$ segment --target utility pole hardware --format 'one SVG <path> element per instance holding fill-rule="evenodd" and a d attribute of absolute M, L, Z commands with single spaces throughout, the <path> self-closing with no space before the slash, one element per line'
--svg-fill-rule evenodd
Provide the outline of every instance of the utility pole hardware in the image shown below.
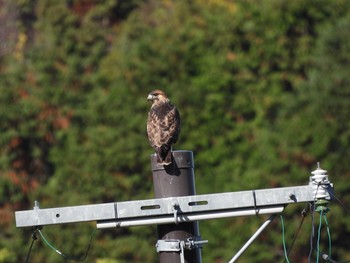
<path fill-rule="evenodd" d="M 127 227 L 156 224 L 158 232 L 158 241 L 155 248 L 159 254 L 160 263 L 201 263 L 201 246 L 207 242 L 200 239 L 198 221 L 232 217 L 268 214 L 272 215 L 258 230 L 255 234 L 242 248 L 230 262 L 234 262 L 249 246 L 254 240 L 272 220 L 274 214 L 281 213 L 287 205 L 308 202 L 314 202 L 317 210 L 328 211 L 328 206 L 333 190 L 333 185 L 328 179 L 327 171 L 323 170 L 319 167 L 313 172 L 308 185 L 277 188 L 249 190 L 244 191 L 196 195 L 195 188 L 193 155 L 191 151 L 174 151 L 173 155 L 174 159 L 172 164 L 168 166 L 160 166 L 156 163 L 155 156 L 151 155 L 151 160 L 155 197 L 154 199 L 127 201 L 98 204 L 40 209 L 38 201 L 35 201 L 34 210 L 15 211 L 16 227 L 40 227 L 49 225 L 95 221 L 98 229 L 106 228 Z"/>

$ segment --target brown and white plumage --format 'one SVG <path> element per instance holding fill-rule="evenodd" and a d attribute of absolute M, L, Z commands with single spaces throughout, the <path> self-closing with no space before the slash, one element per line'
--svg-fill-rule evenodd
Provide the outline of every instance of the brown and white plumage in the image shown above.
<path fill-rule="evenodd" d="M 152 104 L 151 108 L 148 114 L 147 129 L 148 138 L 151 145 L 154 149 L 156 153 L 157 157 L 157 163 L 163 165 L 168 165 L 172 163 L 172 157 L 171 150 L 172 144 L 176 143 L 178 139 L 180 131 L 180 116 L 178 111 L 176 107 L 171 103 L 164 91 L 158 90 L 154 90 L 148 95 L 147 100 L 151 100 Z"/>

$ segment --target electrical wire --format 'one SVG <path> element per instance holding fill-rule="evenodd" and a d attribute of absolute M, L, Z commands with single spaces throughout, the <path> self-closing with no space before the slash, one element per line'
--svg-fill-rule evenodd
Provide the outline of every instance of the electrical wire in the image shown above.
<path fill-rule="evenodd" d="M 327 226 L 327 230 L 329 246 L 329 255 L 322 254 L 324 255 L 328 258 L 325 259 L 329 262 L 345 263 L 349 263 L 350 261 L 350 260 L 342 261 L 335 261 L 331 259 L 331 239 L 329 227 L 328 222 L 325 215 L 324 214 L 324 219 Z M 340 204 L 347 214 L 350 214 L 350 209 L 346 206 L 342 200 L 335 195 L 332 191 L 328 191 L 328 192 L 331 196 L 333 198 Z M 325 188 L 323 185 L 322 188 Z"/>
<path fill-rule="evenodd" d="M 313 250 L 313 239 L 315 234 L 314 225 L 314 220 L 315 206 L 315 202 L 311 203 L 310 204 L 310 211 L 312 211 L 311 214 L 311 227 L 310 244 L 310 249 L 308 257 L 308 263 L 312 262 L 311 261 L 311 257 Z M 315 199 L 316 197 L 317 192 L 316 190 Z M 317 189 L 318 191 L 318 188 Z"/>
<path fill-rule="evenodd" d="M 283 217 L 284 216 L 280 215 L 282 230 L 282 240 L 284 251 L 285 259 L 287 263 L 290 263 L 288 257 L 286 246 L 285 239 L 284 223 Z"/>
<path fill-rule="evenodd" d="M 302 213 L 301 211 L 302 218 L 296 231 L 294 235 L 294 237 L 290 246 L 290 247 L 287 252 L 287 256 L 288 258 L 294 246 L 296 240 L 303 224 L 305 218 L 308 212 L 308 203 L 303 210 L 302 209 Z M 286 258 L 285 260 L 282 262 L 286 262 Z"/>
<path fill-rule="evenodd" d="M 328 262 L 345 263 L 349 263 L 350 261 L 350 260 L 342 261 L 335 261 L 331 258 L 332 250 L 332 246 L 330 230 L 328 222 L 326 217 L 326 213 L 322 210 L 320 210 L 320 215 L 318 231 L 317 242 L 317 250 L 316 263 L 320 262 L 319 261 L 319 256 L 321 256 L 324 260 Z M 317 193 L 320 186 L 325 190 L 325 186 L 319 183 L 315 194 L 314 202 L 310 203 L 310 210 L 312 210 L 311 216 L 312 218 L 312 226 L 310 238 L 310 250 L 308 258 L 308 263 L 312 262 L 311 261 L 311 257 L 313 250 L 313 240 L 315 235 L 314 224 L 315 202 L 317 201 L 316 198 Z M 330 255 L 320 253 L 320 240 L 322 224 L 322 218 L 323 218 L 326 225 L 328 240 L 328 254 Z M 350 213 L 350 209 L 346 206 L 342 200 L 335 195 L 332 191 L 327 191 L 330 195 L 333 198 L 342 206 L 347 213 Z"/>
<path fill-rule="evenodd" d="M 327 233 L 328 237 L 328 244 L 329 250 L 328 254 L 331 259 L 332 251 L 332 247 L 331 236 L 328 222 L 326 216 L 327 215 L 323 215 L 324 220 L 326 224 Z"/>
<path fill-rule="evenodd" d="M 317 245 L 316 261 L 316 263 L 320 262 L 319 261 L 320 249 L 320 238 L 321 234 L 322 220 L 323 210 L 320 211 L 319 225 L 318 230 Z"/>
<path fill-rule="evenodd" d="M 320 252 L 319 253 L 324 260 L 328 262 L 337 263 L 344 263 L 349 261 L 343 261 L 339 262 L 332 259 L 331 257 L 332 251 L 331 238 L 329 226 L 328 221 L 326 217 L 326 213 L 325 215 L 324 213 L 323 218 L 326 224 L 328 239 L 328 244 L 329 248 L 328 255 Z"/>
<path fill-rule="evenodd" d="M 31 243 L 30 247 L 27 254 L 26 261 L 24 262 L 28 263 L 29 262 L 29 258 L 31 253 L 32 248 L 34 244 L 35 240 L 33 239 Z"/>
<path fill-rule="evenodd" d="M 314 200 L 311 204 L 310 202 L 310 211 L 312 211 L 311 216 L 311 226 L 310 245 L 310 250 L 307 263 L 308 262 L 309 263 L 311 262 L 311 257 L 313 249 L 313 239 L 315 235 L 315 205 L 317 200 L 316 198 L 318 190 L 320 187 L 321 186 L 323 188 L 322 184 L 321 184 L 323 180 L 320 182 L 318 182 L 317 187 L 315 193 Z M 319 249 L 317 249 L 317 260 L 316 262 L 318 263 L 318 259 L 319 253 L 318 254 Z M 321 222 L 322 217 L 320 220 L 320 225 L 322 221 Z M 322 215 L 322 210 L 321 213 Z"/>
<path fill-rule="evenodd" d="M 37 229 L 33 229 L 32 236 L 32 241 L 29 248 L 25 262 L 26 263 L 30 262 L 29 261 L 30 256 L 34 243 L 37 239 L 37 235 L 36 233 Z"/>
<path fill-rule="evenodd" d="M 339 199 L 341 198 L 339 198 L 333 193 L 331 192 L 333 191 L 328 191 L 329 194 L 343 207 L 346 212 L 350 214 L 350 209 Z"/>
<path fill-rule="evenodd" d="M 49 242 L 47 240 L 43 234 L 42 234 L 41 230 L 37 229 L 39 230 L 37 230 L 45 244 L 54 251 L 58 254 L 64 258 L 68 260 L 79 261 L 85 261 L 85 259 L 86 259 L 92 243 L 92 239 L 96 231 L 96 229 L 95 228 L 90 237 L 89 243 L 86 251 L 83 257 L 74 257 L 67 255 L 63 253 L 57 249 Z"/>

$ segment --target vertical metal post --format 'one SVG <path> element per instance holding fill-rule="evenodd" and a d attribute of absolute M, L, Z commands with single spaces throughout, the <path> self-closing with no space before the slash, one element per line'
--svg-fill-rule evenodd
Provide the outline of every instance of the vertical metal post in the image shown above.
<path fill-rule="evenodd" d="M 173 163 L 167 166 L 159 165 L 158 166 L 155 154 L 151 155 L 151 160 L 153 179 L 155 198 L 162 198 L 195 195 L 194 166 L 193 153 L 190 151 L 173 151 Z M 163 249 L 159 251 L 159 263 L 180 263 L 184 262 L 191 263 L 201 263 L 201 249 L 197 247 L 190 250 L 184 248 L 184 242 L 188 242 L 190 240 L 196 240 L 199 236 L 199 229 L 198 222 L 189 222 L 189 223 L 157 225 L 158 239 L 157 246 L 161 240 L 161 242 L 170 244 L 169 249 Z M 175 202 L 174 205 L 174 212 L 177 213 L 177 212 L 181 213 L 180 209 Z M 180 244 L 180 248 L 175 246 L 176 242 Z"/>

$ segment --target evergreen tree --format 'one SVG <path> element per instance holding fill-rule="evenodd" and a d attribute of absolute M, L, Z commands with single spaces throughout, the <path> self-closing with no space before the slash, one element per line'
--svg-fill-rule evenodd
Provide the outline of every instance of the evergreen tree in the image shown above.
<path fill-rule="evenodd" d="M 347 101 L 349 78 L 346 70 L 349 63 L 349 16 L 345 17 L 349 10 L 347 1 L 241 1 L 136 1 L 54 0 L 23 1 L 6 2 L 4 14 L 16 9 L 16 37 L 5 40 L 18 42 L 0 59 L 0 262 L 24 262 L 30 239 L 30 229 L 15 229 L 13 211 L 32 208 L 34 200 L 39 200 L 42 208 L 149 198 L 153 197 L 149 156 L 153 152 L 147 141 L 145 128 L 149 105 L 146 101 L 147 92 L 157 88 L 165 89 L 179 109 L 182 119 L 182 131 L 175 149 L 194 150 L 197 194 L 306 184 L 317 161 L 330 173 L 331 179 L 339 188 L 339 196 L 345 196 L 348 176 L 347 168 L 349 135 Z M 98 231 L 87 262 L 156 262 L 154 227 L 138 227 L 127 229 Z M 262 222 L 262 217 L 216 220 L 200 223 L 202 237 L 211 241 L 202 251 L 203 262 L 226 262 Z M 85 252 L 94 224 L 44 227 L 44 233 L 61 251 L 79 256 Z M 274 223 L 242 257 L 241 262 L 269 262 L 282 260 L 283 254 L 279 224 Z M 336 249 L 335 256 L 347 259 L 346 242 L 348 223 L 339 206 L 330 212 L 333 239 Z M 296 242 L 291 257 L 298 262 L 308 257 L 309 229 L 312 220 L 306 219 L 305 229 Z M 61 258 L 37 241 L 31 256 L 31 262 L 64 262 Z M 304 206 L 291 206 L 286 209 L 286 239 L 290 241 L 300 220 L 300 212 Z"/>

